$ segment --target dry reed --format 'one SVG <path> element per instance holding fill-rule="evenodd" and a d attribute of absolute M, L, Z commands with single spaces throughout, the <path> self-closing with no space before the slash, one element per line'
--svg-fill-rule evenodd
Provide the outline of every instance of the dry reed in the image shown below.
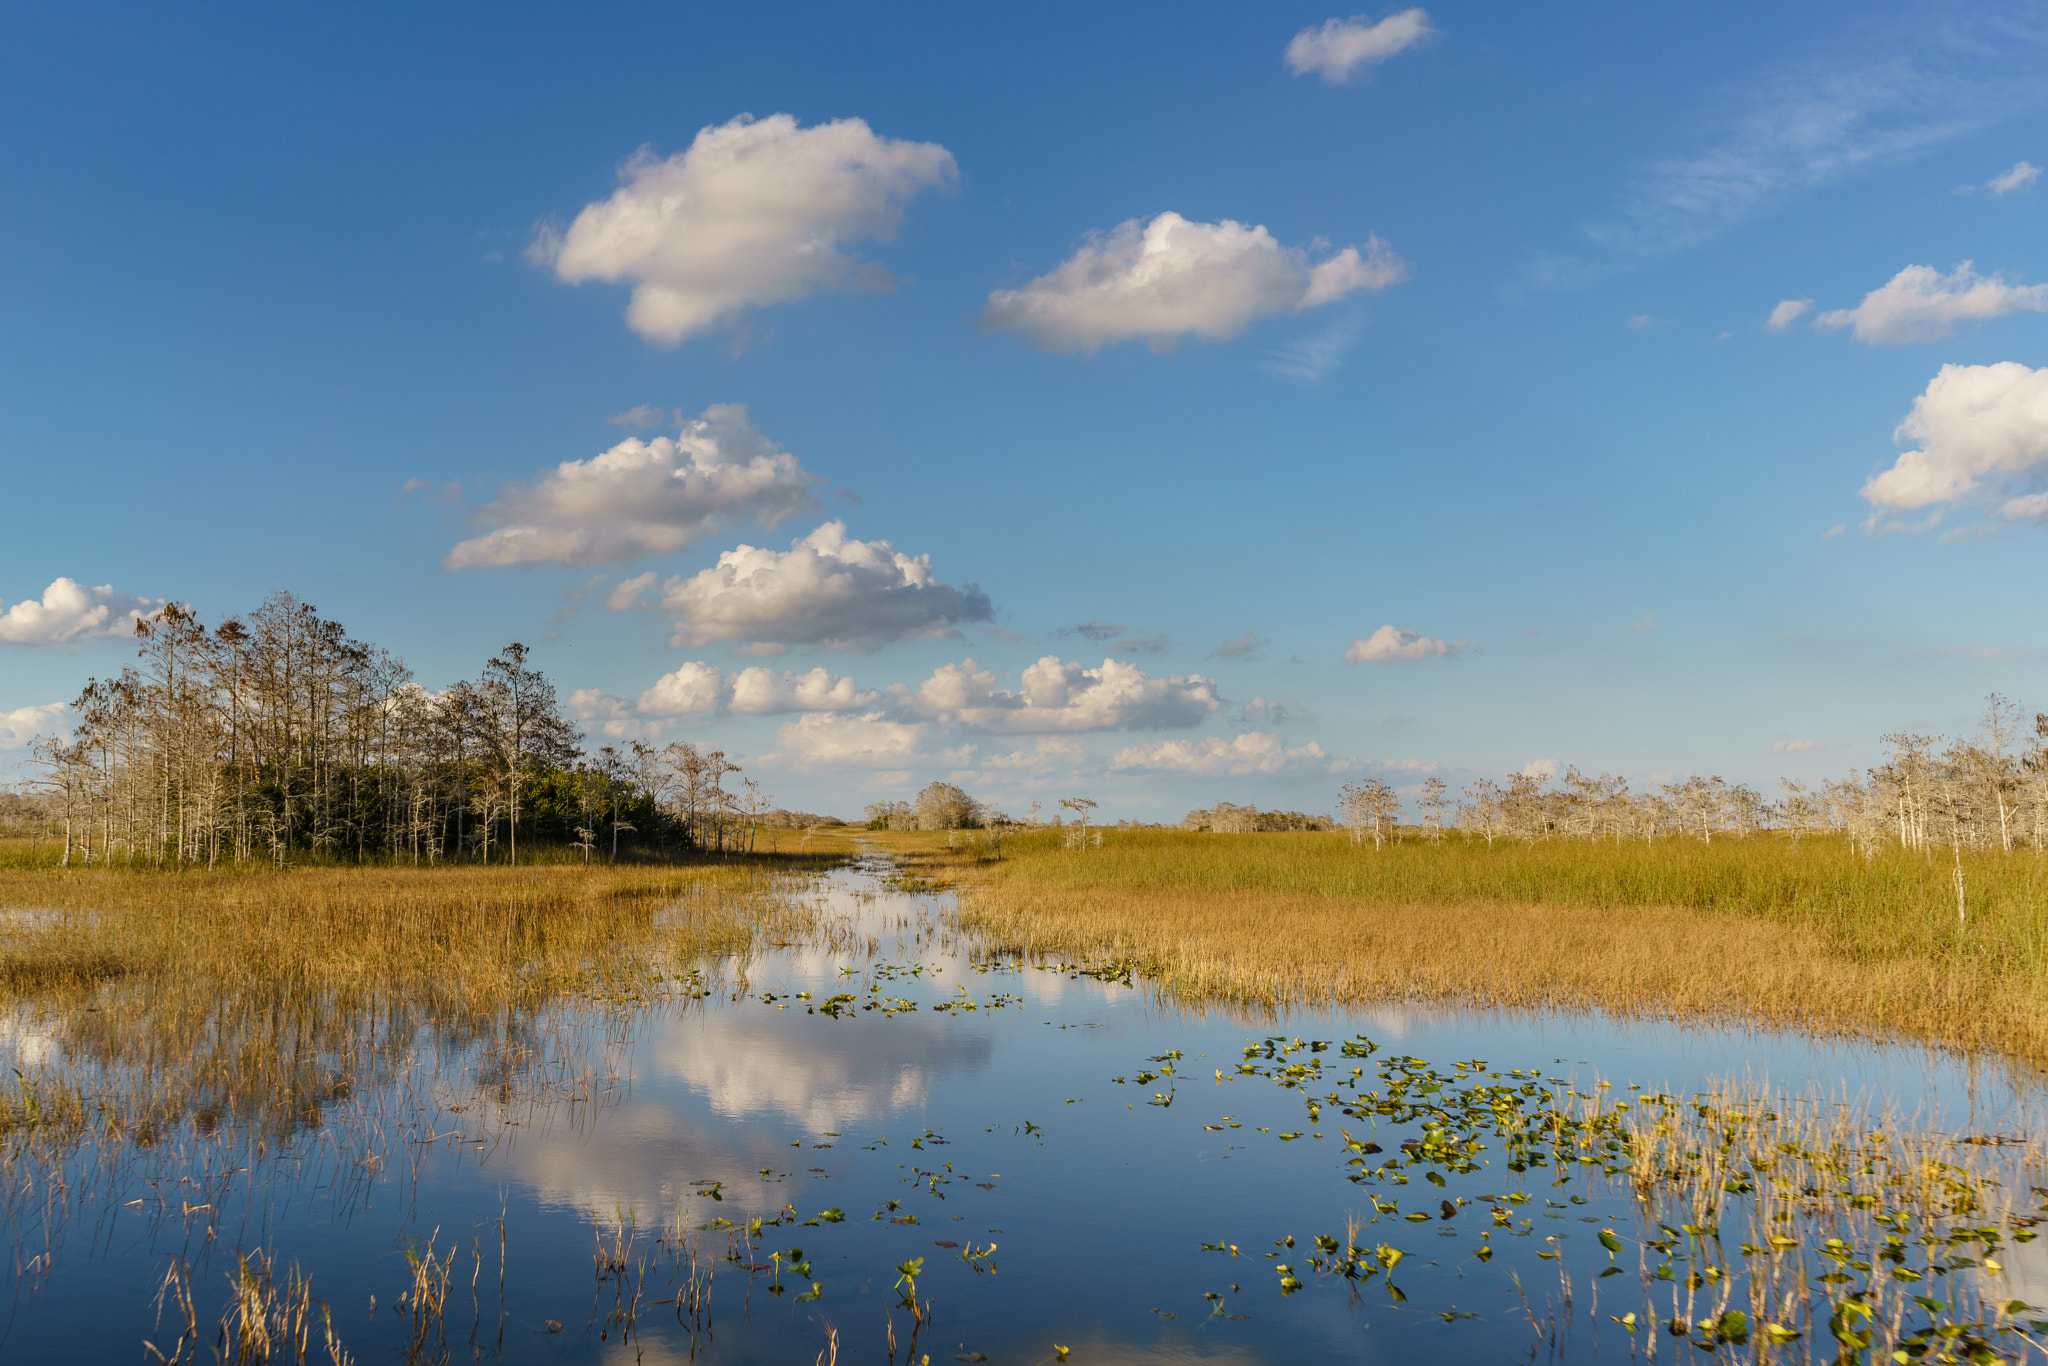
<path fill-rule="evenodd" d="M 569 999 L 631 1005 L 705 955 L 742 953 L 764 933 L 797 933 L 806 917 L 773 871 L 735 863 L 687 869 L 324 870 L 263 879 L 232 875 L 0 874 L 0 903 L 36 907 L 38 919 L 0 938 L 0 1003 L 14 1035 L 61 1059 L 72 1080 L 121 1080 L 134 1094 L 177 1095 L 202 1127 L 234 1119 L 278 1136 L 317 1123 L 322 1103 L 389 1074 L 425 1039 L 452 1053 L 479 1041 L 514 1042 L 538 1010 Z M 31 1121 L 26 1095 L 0 1092 L 0 1132 Z"/>
<path fill-rule="evenodd" d="M 1954 1135 L 1842 1100 L 1726 1087 L 1694 1098 L 1638 1097 L 1627 1120 L 1633 1184 L 1643 1227 L 1639 1267 L 1646 1312 L 1612 1317 L 1632 1334 L 1641 1326 L 1652 1357 L 1660 1328 L 1706 1351 L 1727 1342 L 1752 1347 L 1758 1360 L 1936 1360 L 2022 1360 L 2040 1347 L 2026 1338 L 2039 1310 L 2012 1298 L 2001 1260 L 2035 1237 L 2027 1194 L 2048 1158 L 2041 1145 L 2012 1136 Z"/>
<path fill-rule="evenodd" d="M 1125 960 L 1175 998 L 1269 1009 L 1406 1001 L 1496 1008 L 1571 1009 L 1790 1028 L 1833 1037 L 1908 1038 L 1955 1050 L 1993 1050 L 2034 1063 L 2048 1061 L 2048 867 L 2036 854 L 1980 855 L 1967 867 L 1976 902 L 1966 923 L 1957 924 L 1952 870 L 1913 856 L 1860 859 L 1841 841 L 1776 839 L 1620 846 L 1560 842 L 1546 846 L 1402 845 L 1375 852 L 1338 835 L 1221 835 L 1110 831 L 1100 848 L 1068 849 L 1046 834 L 1006 841 L 1001 861 L 901 837 L 892 842 L 921 874 L 961 884 L 963 924 L 1000 952 Z"/>
<path fill-rule="evenodd" d="M 639 1012 L 684 1008 L 714 987 L 720 962 L 743 963 L 758 943 L 805 936 L 815 915 L 790 886 L 824 861 L 706 863 L 693 867 L 301 870 L 273 876 L 91 872 L 0 873 L 0 905 L 30 908 L 0 926 L 0 1039 L 14 1053 L 11 1084 L 0 1084 L 0 1198 L 20 1264 L 46 1275 L 73 1213 L 135 1194 L 151 1222 L 213 1221 L 280 1160 L 339 1203 L 390 1159 L 412 1160 L 419 1122 L 440 1111 L 547 1107 L 582 1125 L 620 1097 L 617 1052 Z"/>

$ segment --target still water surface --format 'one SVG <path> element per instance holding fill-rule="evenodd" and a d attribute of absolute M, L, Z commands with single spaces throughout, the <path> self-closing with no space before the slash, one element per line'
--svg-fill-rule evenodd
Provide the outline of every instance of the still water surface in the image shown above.
<path fill-rule="evenodd" d="M 1330 1042 L 1316 1057 L 1337 1068 L 1342 1042 L 1369 1039 L 1389 1054 L 1595 1083 L 1689 1094 L 1730 1078 L 1848 1095 L 1974 1133 L 2024 1123 L 2032 1093 L 2006 1073 L 1913 1051 L 1575 1016 L 1482 1015 L 1399 1008 L 1258 1020 L 1175 1008 L 1137 984 L 1047 964 L 989 966 L 950 925 L 950 899 L 892 891 L 872 860 L 819 881 L 809 893 L 861 949 L 790 946 L 713 970 L 686 1000 L 571 1019 L 552 1047 L 573 1054 L 549 1099 L 500 1104 L 451 1042 L 420 1038 L 418 1066 L 358 1104 L 355 1131 L 262 1151 L 185 1143 L 119 1172 L 77 1170 L 54 1233 L 17 1210 L 11 1307 L 0 1354 L 9 1360 L 151 1360 L 145 1340 L 170 1353 L 182 1321 L 153 1302 L 168 1267 L 188 1265 L 207 1358 L 237 1255 L 256 1248 L 305 1272 L 353 1360 L 813 1362 L 872 1362 L 900 1360 L 1087 1363 L 1625 1359 L 1632 1344 L 1598 1307 L 1599 1227 L 1636 1228 L 1626 1185 L 1598 1174 L 1507 1173 L 1498 1156 L 1445 1186 L 1371 1190 L 1349 1182 L 1341 1131 L 1376 1132 L 1331 1108 L 1309 1123 L 1299 1091 L 1235 1072 L 1248 1047 L 1272 1039 Z M 1315 1235 L 1346 1236 L 1346 1214 L 1362 1219 L 1361 1242 L 1399 1246 L 1401 1299 L 1307 1270 Z M 1487 1207 L 1438 1201 L 1526 1190 L 1534 1233 L 1475 1261 Z M 408 1297 L 411 1255 L 452 1258 L 444 1311 L 424 1324 Z M 49 1062 L 49 1041 L 19 1027 L 0 1040 L 24 1062 Z M 2034 1257 L 2013 1257 L 2012 1294 L 2048 1287 Z M 1613 1309 L 1641 1307 L 1627 1275 L 1612 1282 Z M 905 1307 L 902 1268 L 916 1258 L 918 1318 Z M 1376 1210 L 1374 1197 L 1433 1215 L 1426 1224 Z"/>

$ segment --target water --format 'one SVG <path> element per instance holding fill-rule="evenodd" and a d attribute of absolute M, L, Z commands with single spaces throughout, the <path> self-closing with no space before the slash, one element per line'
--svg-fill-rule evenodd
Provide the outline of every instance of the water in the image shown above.
<path fill-rule="evenodd" d="M 875 953 L 787 946 L 713 976 L 684 1005 L 584 1012 L 537 1045 L 556 1064 L 549 1093 L 500 1086 L 457 1041 L 444 1041 L 374 1093 L 353 1096 L 354 1128 L 258 1152 L 218 1132 L 213 1144 L 167 1142 L 111 1171 L 77 1165 L 54 1234 L 18 1208 L 12 1303 L 0 1356 L 21 1361 L 144 1359 L 145 1340 L 171 1355 L 183 1320 L 153 1303 L 168 1268 L 187 1266 L 206 1359 L 237 1255 L 255 1249 L 305 1272 L 353 1360 L 810 1362 L 821 1357 L 874 1362 L 895 1361 L 1104 1362 L 1493 1361 L 1541 1356 L 1622 1359 L 1635 1343 L 1608 1316 L 1642 1304 L 1633 1275 L 1601 1280 L 1600 1228 L 1641 1236 L 1625 1187 L 1590 1170 L 1506 1172 L 1498 1146 L 1444 1186 L 1369 1187 L 1349 1181 L 1342 1129 L 1395 1146 L 1405 1133 L 1326 1105 L 1311 1123 L 1299 1091 L 1236 1072 L 1248 1046 L 1267 1039 L 1329 1041 L 1257 1065 L 1318 1060 L 1331 1078 L 1399 1054 L 1567 1079 L 1588 1094 L 1597 1080 L 1686 1094 L 1733 1077 L 1884 1102 L 1966 1133 L 2014 1128 L 2031 1114 L 2032 1090 L 2001 1071 L 1894 1049 L 1568 1016 L 1510 1017 L 1395 1008 L 1264 1021 L 1171 1008 L 1138 985 L 1043 965 L 987 970 L 946 926 L 947 900 L 890 891 L 871 863 L 819 883 L 827 915 Z M 1365 1219 L 1359 1241 L 1404 1252 L 1395 1271 L 1360 1285 L 1309 1270 L 1317 1234 L 1346 1239 L 1346 1214 Z M 452 1259 L 442 1313 L 416 1316 L 408 1254 Z M 2007 1247 L 2006 1293 L 2048 1299 L 2048 1270 L 2029 1248 Z M 1501 1232 L 1478 1197 L 1524 1192 L 1528 1236 Z M 16 1021 L 0 1038 L 24 1063 L 50 1061 L 51 1036 Z M 1371 1059 L 1341 1055 L 1361 1035 L 1381 1046 Z M 623 1267 L 600 1265 L 604 1247 L 624 1247 Z M 902 1269 L 916 1258 L 914 1316 Z M 1485 1227 L 1498 1254 L 1476 1260 Z"/>

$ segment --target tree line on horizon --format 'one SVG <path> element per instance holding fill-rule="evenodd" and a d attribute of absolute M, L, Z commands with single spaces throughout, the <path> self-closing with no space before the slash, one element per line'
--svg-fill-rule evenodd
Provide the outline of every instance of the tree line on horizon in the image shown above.
<path fill-rule="evenodd" d="M 516 862 L 521 841 L 596 850 L 750 850 L 760 826 L 814 829 L 836 819 L 777 809 L 723 752 L 682 740 L 657 748 L 637 740 L 584 753 L 582 735 L 561 713 L 554 687 L 516 642 L 488 660 L 477 677 L 432 693 L 390 652 L 358 640 L 289 593 L 276 593 L 254 611 L 209 629 L 177 603 L 136 622 L 139 665 L 88 683 L 72 705 L 79 724 L 69 737 L 43 737 L 33 749 L 43 774 L 28 793 L 0 793 L 0 823 L 40 818 L 63 827 L 64 862 L 202 865 L 263 859 L 282 864 L 296 854 L 419 862 Z M 1975 738 L 1888 733 L 1885 763 L 1814 786 L 1786 779 L 1773 801 L 1747 785 L 1701 774 L 1638 789 L 1613 774 L 1520 772 L 1469 784 L 1454 798 L 1442 777 L 1428 776 L 1414 793 L 1419 819 L 1404 826 L 1401 793 L 1377 777 L 1345 784 L 1337 818 L 1223 802 L 1188 812 L 1178 829 L 1222 833 L 1346 829 L 1356 843 L 1419 839 L 1611 841 L 1737 838 L 1764 831 L 1845 834 L 1859 848 L 2048 850 L 2048 714 L 2031 717 L 1994 692 Z M 947 830 L 1040 826 L 1038 802 L 1020 819 L 948 782 L 932 782 L 909 801 L 872 802 L 862 816 L 868 829 Z M 1059 803 L 1086 827 L 1093 801 L 1075 796 Z"/>
<path fill-rule="evenodd" d="M 1572 766 L 1556 779 L 1526 771 L 1472 783 L 1454 800 L 1444 779 L 1432 776 L 1421 785 L 1414 834 L 1434 842 L 1454 832 L 1467 839 L 1621 841 L 1684 837 L 1709 841 L 1775 830 L 1791 835 L 1844 834 L 1866 855 L 1888 845 L 1911 850 L 2048 850 L 2048 714 L 2036 714 L 2029 723 L 2013 701 L 1993 692 L 1976 738 L 1900 732 L 1883 735 L 1888 757 L 1874 768 L 1815 785 L 1782 779 L 1775 802 L 1745 784 L 1697 774 L 1638 790 L 1613 774 L 1589 775 Z M 1341 820 L 1355 842 L 1379 845 L 1402 836 L 1399 795 L 1383 780 L 1367 778 L 1344 786 L 1340 799 Z"/>
<path fill-rule="evenodd" d="M 43 737 L 33 751 L 44 775 L 35 785 L 45 814 L 64 829 L 64 865 L 123 862 L 193 866 L 262 859 L 281 864 L 297 855 L 418 862 L 518 862 L 521 842 L 577 846 L 585 857 L 635 848 L 750 849 L 755 827 L 771 821 L 767 797 L 752 779 L 726 785 L 740 770 L 723 752 L 680 741 L 658 749 L 640 742 L 583 753 L 581 733 L 561 713 L 554 687 L 517 642 L 490 658 L 477 677 L 431 693 L 391 652 L 363 642 L 289 593 L 278 593 L 245 617 L 231 617 L 210 630 L 177 603 L 136 622 L 139 662 L 112 679 L 91 679 L 72 705 L 79 723 L 70 737 Z"/>

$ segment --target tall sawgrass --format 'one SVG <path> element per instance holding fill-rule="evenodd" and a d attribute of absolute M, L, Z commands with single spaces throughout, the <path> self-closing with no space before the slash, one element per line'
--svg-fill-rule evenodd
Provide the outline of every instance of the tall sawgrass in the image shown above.
<path fill-rule="evenodd" d="M 1844 837 L 1767 835 L 1714 840 L 1487 842 L 1452 836 L 1437 844 L 1411 838 L 1376 849 L 1339 833 L 1208 834 L 1111 830 L 1097 848 L 1067 849 L 1059 833 L 1042 832 L 1004 842 L 1003 861 L 984 864 L 977 873 L 991 883 L 1078 890 L 1099 887 L 1167 889 L 1206 893 L 1277 893 L 1382 904 L 1487 902 L 1583 908 L 1668 907 L 1747 917 L 1817 933 L 1846 952 L 1891 959 L 1902 952 L 1982 956 L 2030 973 L 2048 970 L 2048 853 L 1963 851 L 1964 915 L 1959 916 L 1952 851 L 1887 850 L 1865 858 Z"/>
<path fill-rule="evenodd" d="M 1402 999 L 1499 1007 L 1598 1009 L 1628 1014 L 1755 1023 L 1861 1037 L 1900 1037 L 2048 1063 L 2048 859 L 2032 851 L 1963 854 L 1963 915 L 1950 851 L 1857 853 L 1845 839 L 1763 835 L 1734 840 L 1621 843 L 1404 840 L 1376 850 L 1337 833 L 1229 835 L 1109 830 L 1098 846 L 1070 847 L 1061 831 L 1005 839 L 999 860 L 989 845 L 948 848 L 914 836 L 894 840 L 931 875 L 962 882 L 964 922 L 996 946 L 1022 952 L 1126 958 L 1176 996 L 1271 1008 Z"/>
<path fill-rule="evenodd" d="M 659 848 L 623 843 L 616 860 L 610 856 L 608 840 L 600 839 L 588 854 L 579 845 L 521 840 L 518 867 L 692 866 L 710 860 L 808 855 L 850 851 L 855 841 L 844 831 L 819 831 L 807 840 L 802 830 L 764 827 L 757 835 L 754 853 Z M 0 871 L 151 872 L 206 872 L 269 875 L 279 871 L 266 854 L 239 861 L 223 857 L 212 867 L 158 863 L 146 850 L 136 854 L 124 847 L 117 848 L 110 863 L 97 847 L 89 864 L 82 849 L 74 849 L 71 864 L 63 864 L 64 838 L 45 835 L 0 835 Z M 449 870 L 507 867 L 501 845 L 492 863 L 481 865 L 468 856 L 429 864 L 403 852 L 383 852 L 361 860 L 345 852 L 293 849 L 287 864 L 288 870 L 369 868 Z"/>
<path fill-rule="evenodd" d="M 497 1059 L 496 1074 L 508 1079 L 537 1057 L 549 1015 L 565 1005 L 644 1005 L 708 955 L 744 955 L 765 937 L 798 934 L 810 923 L 801 901 L 786 894 L 788 880 L 827 865 L 819 859 L 714 863 L 687 869 L 550 867 L 300 870 L 284 874 L 0 871 L 0 1025 L 53 1062 L 0 1095 L 0 1133 L 32 1127 L 34 1140 L 67 1140 L 63 1118 L 150 1135 L 182 1121 L 235 1125 L 276 1141 L 319 1125 L 329 1104 L 393 1077 L 425 1052 Z"/>

